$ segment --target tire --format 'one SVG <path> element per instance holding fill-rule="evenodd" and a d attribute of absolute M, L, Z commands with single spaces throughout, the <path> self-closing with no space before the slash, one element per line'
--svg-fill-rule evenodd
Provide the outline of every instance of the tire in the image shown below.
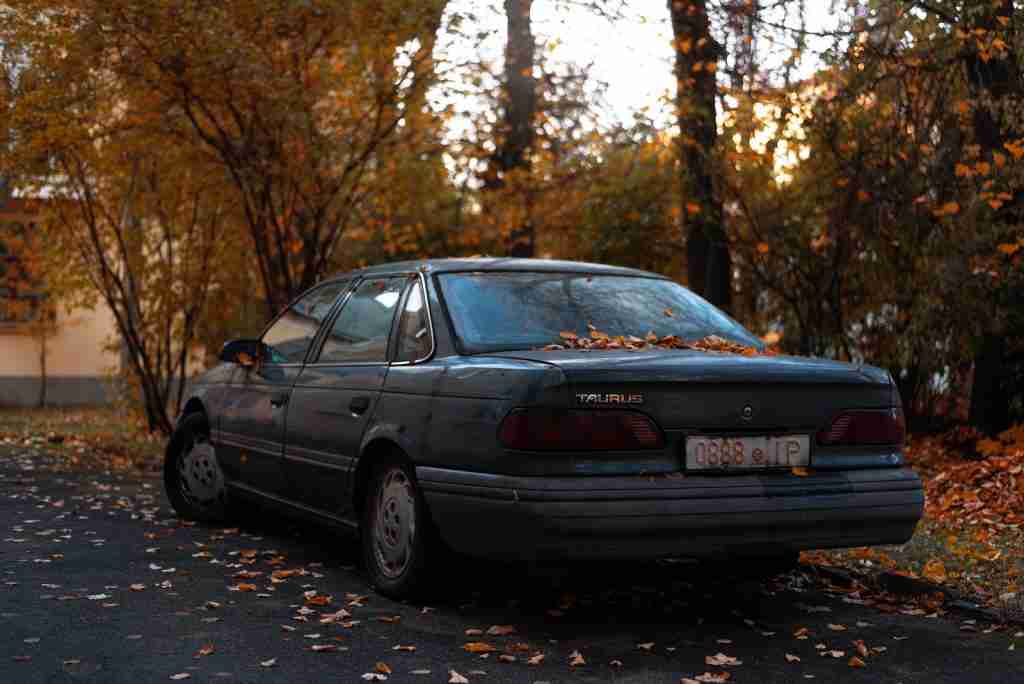
<path fill-rule="evenodd" d="M 440 546 L 412 468 L 406 464 L 394 459 L 375 466 L 370 476 L 360 529 L 363 562 L 370 580 L 377 591 L 389 597 L 401 599 L 415 596 L 428 586 L 430 567 L 429 561 L 436 561 Z"/>
<path fill-rule="evenodd" d="M 163 474 L 165 491 L 176 513 L 183 519 L 205 523 L 222 523 L 228 519 L 228 502 L 224 475 L 219 465 L 214 448 L 209 439 L 209 426 L 206 416 L 201 413 L 193 413 L 183 418 L 173 433 L 165 455 Z"/>

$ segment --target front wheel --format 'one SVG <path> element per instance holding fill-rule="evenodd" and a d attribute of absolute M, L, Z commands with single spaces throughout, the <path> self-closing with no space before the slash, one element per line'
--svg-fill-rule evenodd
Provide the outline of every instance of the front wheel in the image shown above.
<path fill-rule="evenodd" d="M 375 588 L 383 594 L 396 598 L 405 598 L 412 595 L 426 583 L 428 571 L 428 557 L 437 546 L 432 540 L 432 530 L 425 505 L 410 467 L 400 463 L 385 463 L 376 467 L 371 475 L 361 528 L 363 559 L 368 575 Z"/>
<path fill-rule="evenodd" d="M 176 513 L 182 518 L 193 521 L 213 523 L 224 522 L 227 518 L 227 496 L 225 479 L 217 458 L 215 449 L 209 438 L 209 427 L 205 415 L 196 413 L 189 415 L 181 420 L 173 434 L 165 456 L 164 469 L 164 484 L 167 495 Z"/>

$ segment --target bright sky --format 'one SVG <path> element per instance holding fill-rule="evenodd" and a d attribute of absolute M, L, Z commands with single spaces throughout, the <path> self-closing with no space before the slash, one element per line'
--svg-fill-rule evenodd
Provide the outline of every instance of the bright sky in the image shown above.
<path fill-rule="evenodd" d="M 591 74 L 607 85 L 606 100 L 614 117 L 620 122 L 629 124 L 636 112 L 648 110 L 656 120 L 669 122 L 668 98 L 674 97 L 675 83 L 672 74 L 672 34 L 665 0 L 628 0 L 625 18 L 612 23 L 581 5 L 587 4 L 581 0 L 535 0 L 532 13 L 534 33 L 539 44 L 555 44 L 545 58 L 553 62 L 574 62 L 581 65 L 592 64 Z M 478 0 L 449 0 L 447 11 L 449 17 L 457 13 L 468 19 L 460 26 L 463 34 L 489 34 L 480 47 L 478 55 L 500 67 L 502 63 L 505 35 L 504 3 L 491 0 L 485 3 Z M 832 7 L 836 0 L 812 0 L 807 3 L 807 26 L 809 30 L 826 31 L 836 27 L 838 17 Z M 812 74 L 818 60 L 810 55 L 802 62 L 801 77 Z M 439 49 L 451 55 L 461 52 L 456 43 L 441 38 Z M 811 51 L 827 47 L 827 39 L 821 39 L 811 44 Z M 780 46 L 777 54 L 769 59 L 780 59 L 779 54 L 788 54 L 790 46 Z"/>

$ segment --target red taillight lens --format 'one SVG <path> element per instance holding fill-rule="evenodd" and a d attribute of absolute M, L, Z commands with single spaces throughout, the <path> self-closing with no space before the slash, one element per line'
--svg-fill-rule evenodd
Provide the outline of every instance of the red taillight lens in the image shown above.
<path fill-rule="evenodd" d="M 510 449 L 544 451 L 629 450 L 661 448 L 664 444 L 661 432 L 655 423 L 644 414 L 628 411 L 597 411 L 534 408 L 513 410 L 502 422 L 498 436 L 504 446 Z"/>
<path fill-rule="evenodd" d="M 887 410 L 863 410 L 847 411 L 836 417 L 830 428 L 818 433 L 818 442 L 823 445 L 849 444 L 854 445 L 903 445 L 906 431 L 902 409 L 895 408 Z"/>

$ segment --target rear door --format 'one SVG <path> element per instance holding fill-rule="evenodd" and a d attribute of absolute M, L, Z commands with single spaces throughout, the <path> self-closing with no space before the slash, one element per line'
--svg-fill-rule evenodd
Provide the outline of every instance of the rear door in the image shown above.
<path fill-rule="evenodd" d="M 264 346 L 264 360 L 252 369 L 237 368 L 225 397 L 219 428 L 219 459 L 229 479 L 237 484 L 271 494 L 284 494 L 281 464 L 286 416 L 293 386 L 317 332 L 338 298 L 349 287 L 345 281 L 335 281 L 316 288 L 295 301 L 268 327 L 261 339 Z"/>
<path fill-rule="evenodd" d="M 295 385 L 290 403 L 284 461 L 291 498 L 306 504 L 337 515 L 346 515 L 351 511 L 350 490 L 352 473 L 358 454 L 362 436 L 373 414 L 388 370 L 389 342 L 404 288 L 409 281 L 407 276 L 368 277 L 359 282 L 325 332 L 321 348 L 313 361 L 305 366 Z"/>

